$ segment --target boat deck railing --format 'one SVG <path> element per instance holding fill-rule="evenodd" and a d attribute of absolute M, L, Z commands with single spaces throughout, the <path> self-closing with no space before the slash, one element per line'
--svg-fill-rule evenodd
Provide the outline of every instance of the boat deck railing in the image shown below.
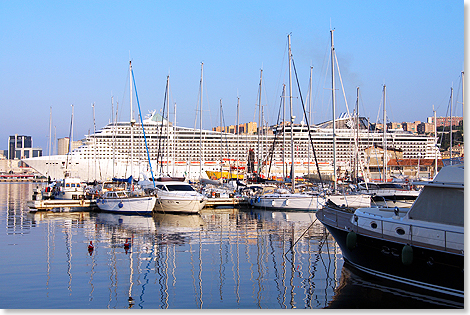
<path fill-rule="evenodd" d="M 325 208 L 318 212 L 319 220 L 331 226 L 342 229 L 355 232 L 359 234 L 395 242 L 399 242 L 408 245 L 427 248 L 464 255 L 464 232 L 446 230 L 436 227 L 424 226 L 421 224 L 416 224 L 401 221 L 392 218 L 386 219 L 379 215 L 374 216 L 370 215 L 363 217 L 345 211 L 327 208 Z"/>

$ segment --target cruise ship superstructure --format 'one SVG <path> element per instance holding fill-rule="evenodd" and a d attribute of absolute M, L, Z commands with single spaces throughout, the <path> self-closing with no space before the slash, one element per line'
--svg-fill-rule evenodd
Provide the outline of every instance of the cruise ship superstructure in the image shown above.
<path fill-rule="evenodd" d="M 245 173 L 251 165 L 257 171 L 258 164 L 263 165 L 259 174 L 267 174 L 270 165 L 270 175 L 281 176 L 289 172 L 291 161 L 290 138 L 282 136 L 290 133 L 290 124 L 273 126 L 267 134 L 236 134 L 176 126 L 153 111 L 143 121 L 154 175 L 184 176 L 192 181 L 207 177 L 206 171 L 224 171 L 232 167 L 232 172 Z M 118 122 L 109 124 L 94 134 L 88 135 L 83 141 L 83 145 L 66 155 L 57 155 L 23 159 L 23 161 L 43 175 L 52 179 L 62 179 L 66 172 L 71 176 L 87 181 L 104 181 L 116 177 L 126 178 L 132 175 L 136 178 L 150 177 L 146 148 L 141 123 L 133 124 L 133 135 L 131 139 L 131 122 Z M 360 123 L 356 124 L 353 116 L 344 115 L 336 120 L 336 162 L 343 170 L 351 168 L 357 152 L 361 166 L 366 164 L 364 150 L 373 145 L 383 143 L 383 132 L 371 131 L 366 118 L 360 118 Z M 418 135 L 402 132 L 387 132 L 387 145 L 402 150 L 404 158 L 434 158 L 437 153 L 435 137 Z M 295 175 L 300 176 L 317 172 L 307 126 L 293 123 L 294 133 L 294 155 Z M 311 139 L 322 175 L 332 171 L 333 151 L 332 121 L 310 127 Z M 133 143 L 133 157 L 131 157 L 131 143 Z M 354 127 L 359 124 L 359 131 Z"/>

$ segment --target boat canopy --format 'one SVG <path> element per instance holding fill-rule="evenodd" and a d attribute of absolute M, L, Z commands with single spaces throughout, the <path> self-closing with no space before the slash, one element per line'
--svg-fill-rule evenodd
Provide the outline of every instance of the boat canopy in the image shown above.
<path fill-rule="evenodd" d="M 444 167 L 432 182 L 425 186 L 408 213 L 410 219 L 464 227 L 464 185 L 463 181 L 464 165 L 460 165 Z"/>
<path fill-rule="evenodd" d="M 429 186 L 424 188 L 408 213 L 409 219 L 459 226 L 464 226 L 464 189 L 446 188 L 441 188 Z"/>
<path fill-rule="evenodd" d="M 125 177 L 124 179 L 118 178 L 113 178 L 112 181 L 115 182 L 126 182 L 130 184 L 134 181 L 133 180 L 132 174 L 130 177 L 126 179 Z"/>

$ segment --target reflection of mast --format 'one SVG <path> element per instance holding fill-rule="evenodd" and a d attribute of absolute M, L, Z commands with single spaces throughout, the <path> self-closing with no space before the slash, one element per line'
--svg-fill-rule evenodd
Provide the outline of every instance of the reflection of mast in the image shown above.
<path fill-rule="evenodd" d="M 161 306 L 161 307 L 165 309 L 168 309 L 169 305 L 168 303 L 169 299 L 168 288 L 168 266 L 169 266 L 168 262 L 169 254 L 169 246 L 171 245 L 169 245 L 165 247 L 166 251 L 166 256 L 164 262 L 164 270 L 163 274 L 165 275 L 164 287 L 163 291 L 162 302 L 165 304 Z"/>
<path fill-rule="evenodd" d="M 223 289 L 222 291 L 223 285 L 223 280 L 224 276 L 223 267 L 224 266 L 223 262 L 223 258 L 222 251 L 223 253 L 222 246 L 223 237 L 222 234 L 222 223 L 220 227 L 220 231 L 219 254 L 220 259 L 219 272 L 219 281 L 220 279 L 219 289 L 220 299 L 222 302 L 223 298 L 223 293 L 222 295 Z"/>
<path fill-rule="evenodd" d="M 70 231 L 71 227 L 71 223 L 68 219 L 64 222 L 65 224 L 65 243 L 66 247 L 67 265 L 67 273 L 69 277 L 68 289 L 71 293 L 72 274 L 71 272 L 72 266 L 72 261 L 71 263 L 72 258 L 71 245 L 71 235 Z"/>
<path fill-rule="evenodd" d="M 91 255 L 92 262 L 92 266 L 91 271 L 89 283 L 91 287 L 91 290 L 89 296 L 90 296 L 89 301 L 91 301 L 93 300 L 93 296 L 94 288 L 93 282 L 94 268 L 96 265 L 95 258 L 94 256 L 96 255 Z"/>
<path fill-rule="evenodd" d="M 286 294 L 287 288 L 285 284 L 286 276 L 286 265 L 285 260 L 286 262 L 286 258 L 285 253 L 286 255 L 285 248 L 285 229 L 282 229 L 283 233 L 282 240 L 282 249 L 283 253 L 282 258 L 283 258 L 282 265 L 282 286 L 284 290 L 282 295 L 283 297 L 282 304 L 285 309 L 286 307 L 286 303 L 285 305 L 286 298 Z"/>
<path fill-rule="evenodd" d="M 140 308 L 143 308 L 144 299 L 143 298 L 145 292 L 146 286 L 149 282 L 148 276 L 150 269 L 151 271 L 150 265 L 152 261 L 157 257 L 153 258 L 155 251 L 156 246 L 155 242 L 155 238 L 153 238 L 150 254 L 148 258 L 146 259 L 148 262 L 145 268 L 144 267 L 145 272 L 144 277 L 143 277 L 145 281 L 142 285 L 142 290 L 140 296 L 140 302 L 139 304 Z M 163 275 L 167 275 L 167 267 L 167 263 L 165 260 L 165 267 L 163 271 Z M 167 291 L 167 287 L 166 285 L 164 289 L 165 294 L 165 296 Z M 166 302 L 166 308 L 168 308 L 168 304 Z M 162 302 L 163 300 L 163 293 L 162 295 Z"/>
<path fill-rule="evenodd" d="M 203 302 L 202 297 L 202 276 L 201 278 L 202 270 L 202 245 L 201 234 L 201 230 L 199 230 L 199 271 L 198 276 L 199 284 L 197 289 L 196 284 L 196 282 L 194 270 L 195 270 L 194 265 L 193 252 L 192 248 L 192 244 L 190 242 L 191 264 L 191 273 L 193 281 L 194 297 L 200 299 L 195 301 L 199 308 L 202 309 Z"/>
<path fill-rule="evenodd" d="M 199 307 L 201 310 L 203 305 L 202 292 L 203 292 L 202 289 L 202 248 L 201 231 L 199 230 L 199 271 L 198 277 L 199 283 L 199 291 L 200 289 L 199 296 L 199 300 L 200 304 Z"/>
<path fill-rule="evenodd" d="M 110 270 L 111 274 L 109 278 L 110 280 L 109 294 L 109 298 L 107 308 L 109 309 L 111 308 L 112 294 L 114 292 L 114 296 L 117 297 L 117 283 L 118 285 L 117 276 L 116 256 L 116 252 L 114 247 L 112 247 Z M 113 292 L 112 288 L 115 288 Z"/>
<path fill-rule="evenodd" d="M 240 263 L 239 257 L 240 259 L 239 252 L 239 243 L 238 229 L 236 230 L 237 236 L 237 240 L 236 244 L 237 252 L 237 256 L 236 275 L 236 291 L 235 289 L 237 300 L 237 305 L 240 301 L 239 291 L 240 285 L 240 275 L 239 271 Z"/>
<path fill-rule="evenodd" d="M 50 258 L 51 254 L 50 249 L 50 243 L 52 239 L 53 246 L 54 248 L 54 244 L 55 236 L 54 229 L 55 225 L 51 223 L 50 219 L 47 222 L 47 276 L 46 287 L 47 291 L 49 290 L 50 270 L 51 265 L 50 262 Z M 47 292 L 47 297 L 49 296 L 49 292 Z M 51 229 L 52 231 L 52 236 L 51 233 Z"/>
<path fill-rule="evenodd" d="M 293 280 L 294 280 L 295 268 L 295 262 L 294 264 L 295 258 L 295 252 L 293 248 L 295 240 L 295 233 L 294 226 L 292 223 L 291 227 L 292 231 L 291 236 L 290 246 L 292 254 L 292 258 L 290 262 L 291 262 L 290 283 L 291 295 L 290 293 L 291 299 L 290 304 L 291 308 L 295 308 L 295 295 L 294 288 L 295 288 Z"/>
<path fill-rule="evenodd" d="M 130 258 L 130 267 L 129 265 L 130 271 L 129 282 L 130 284 L 128 294 L 129 307 L 130 309 L 133 305 L 134 304 L 132 296 L 132 288 L 134 283 L 133 282 L 133 275 L 134 271 L 133 264 L 133 252 L 132 250 L 129 256 Z"/>

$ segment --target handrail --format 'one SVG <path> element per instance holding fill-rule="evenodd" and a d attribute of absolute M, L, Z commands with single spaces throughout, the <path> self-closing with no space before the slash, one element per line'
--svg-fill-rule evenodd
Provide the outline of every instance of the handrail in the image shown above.
<path fill-rule="evenodd" d="M 444 232 L 444 239 L 439 241 L 443 241 L 444 246 L 436 245 L 434 246 L 442 247 L 446 251 L 452 250 L 448 246 L 447 240 L 448 238 L 448 233 L 452 233 L 459 234 L 463 236 L 465 234 L 462 232 L 447 231 L 447 230 L 434 227 L 422 226 L 423 225 L 412 224 L 408 222 L 397 221 L 397 222 L 390 221 L 379 218 L 375 218 L 374 221 L 380 221 L 380 238 L 384 239 L 392 237 L 402 239 L 398 236 L 384 234 L 384 222 L 394 223 L 403 225 L 403 227 L 408 227 L 408 234 L 404 240 L 408 241 L 410 245 L 414 245 L 423 244 L 422 242 L 413 240 L 413 236 L 417 236 L 413 233 L 413 229 L 423 229 L 440 232 Z M 357 231 L 359 227 L 358 222 L 360 221 L 355 219 Z"/>
<path fill-rule="evenodd" d="M 464 236 L 464 232 L 452 231 L 447 231 L 447 230 L 434 227 L 430 227 L 398 221 L 396 222 L 384 220 L 380 218 L 374 218 L 374 222 L 378 223 L 378 231 L 372 231 L 362 228 L 363 233 L 369 235 L 367 232 L 371 232 L 375 235 L 378 234 L 378 237 L 382 239 L 390 239 L 392 236 L 394 239 L 401 240 L 405 244 L 418 246 L 422 246 L 424 243 L 412 238 L 418 236 L 413 233 L 413 230 L 419 228 L 434 231 L 444 232 L 443 242 L 443 246 L 435 244 L 428 244 L 441 248 L 445 251 L 459 252 L 463 255 L 464 250 L 449 247 L 448 240 L 449 233 L 452 233 Z M 396 223 L 396 224 L 409 227 L 408 235 L 405 237 L 384 234 L 384 222 Z M 329 208 L 324 208 L 320 213 L 321 215 L 320 222 L 326 222 L 330 225 L 334 225 L 335 227 L 339 227 L 338 217 L 338 213 L 343 212 L 340 210 Z M 349 222 L 351 223 L 351 230 L 357 233 L 359 230 L 359 218 L 356 214 L 352 214 Z M 334 216 L 325 216 L 326 211 Z"/>

